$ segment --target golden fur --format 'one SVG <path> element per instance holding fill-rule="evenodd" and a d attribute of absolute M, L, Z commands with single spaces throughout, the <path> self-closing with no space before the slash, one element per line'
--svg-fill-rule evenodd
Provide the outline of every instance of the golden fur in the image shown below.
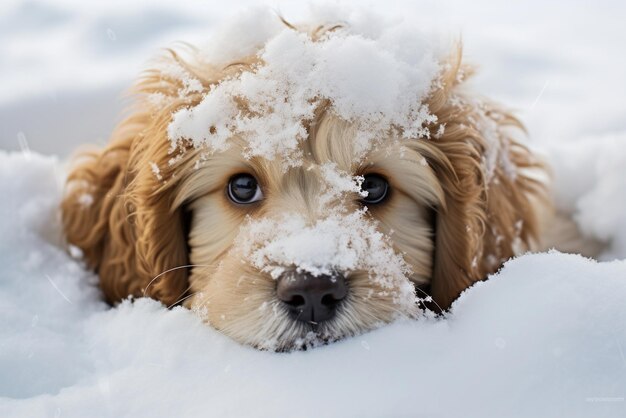
<path fill-rule="evenodd" d="M 324 214 L 316 198 L 322 187 L 319 165 L 328 162 L 353 175 L 375 172 L 387 176 L 393 191 L 387 203 L 368 212 L 413 270 L 410 279 L 442 309 L 447 309 L 463 290 L 497 270 L 504 260 L 530 247 L 539 237 L 537 210 L 543 204 L 542 165 L 529 150 L 510 136 L 522 127 L 516 118 L 496 105 L 463 91 L 463 80 L 472 71 L 461 63 L 460 47 L 451 56 L 439 81 L 442 87 L 433 91 L 426 103 L 438 120 L 431 128 L 430 139 L 399 141 L 391 135 L 362 161 L 355 165 L 352 147 L 353 128 L 321 107 L 308 127 L 304 165 L 283 173 L 280 162 L 242 156 L 243 143 L 234 137 L 230 150 L 210 155 L 199 164 L 201 151 L 191 146 L 172 153 L 166 131 L 173 112 L 185 106 L 196 105 L 210 86 L 249 68 L 255 59 L 246 58 L 222 69 L 201 65 L 172 51 L 166 59 L 179 64 L 201 81 L 204 90 L 179 97 L 181 82 L 156 70 L 147 72 L 137 87 L 138 101 L 135 110 L 115 131 L 106 149 L 81 155 L 69 176 L 67 190 L 62 206 L 63 220 L 68 242 L 82 249 L 89 265 L 97 271 L 106 300 L 112 304 L 131 295 L 137 297 L 147 295 L 171 306 L 184 300 L 185 305 L 205 312 L 211 325 L 239 341 L 261 347 L 291 348 L 308 335 L 307 330 L 277 311 L 274 280 L 238 259 L 231 247 L 246 216 L 258 220 L 288 211 L 299 211 L 313 221 Z M 368 299 L 366 295 L 378 286 L 367 280 L 367 274 L 355 272 L 349 278 L 351 297 L 347 308 L 320 332 L 329 339 L 355 334 L 392 320 L 397 309 L 383 291 Z M 242 172 L 254 172 L 263 186 L 265 201 L 243 208 L 231 205 L 224 190 L 231 175 Z M 506 160 L 517 167 L 515 175 L 507 171 L 506 164 L 496 164 L 490 173 L 485 168 L 485 159 L 492 150 L 494 137 Z M 275 320 L 268 320 L 261 306 L 274 310 Z M 355 211 L 360 205 L 357 197 L 345 205 Z M 150 99 L 156 94 L 167 99 L 155 105 Z M 493 138 L 485 137 L 485 123 L 492 127 Z M 92 196 L 91 205 L 85 205 L 83 195 Z"/>

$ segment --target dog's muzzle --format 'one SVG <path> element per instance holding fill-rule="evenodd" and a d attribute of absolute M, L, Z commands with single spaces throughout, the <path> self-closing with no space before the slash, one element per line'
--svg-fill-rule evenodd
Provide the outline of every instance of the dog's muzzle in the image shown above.
<path fill-rule="evenodd" d="M 339 304 L 347 297 L 347 288 L 346 281 L 343 275 L 323 275 L 315 276 L 306 272 L 289 271 L 281 275 L 277 281 L 277 296 L 283 303 L 294 319 L 314 325 L 334 318 Z"/>

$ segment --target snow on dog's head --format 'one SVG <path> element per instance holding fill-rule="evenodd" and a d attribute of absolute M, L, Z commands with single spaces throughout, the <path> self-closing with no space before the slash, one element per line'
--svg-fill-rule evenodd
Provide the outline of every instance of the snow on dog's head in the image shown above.
<path fill-rule="evenodd" d="M 88 261 L 97 268 L 106 297 L 113 302 L 129 295 L 149 295 L 169 304 L 183 303 L 205 317 L 208 323 L 241 342 L 268 349 L 291 349 L 354 335 L 401 317 L 414 317 L 420 309 L 415 286 L 421 286 L 444 309 L 461 291 L 493 270 L 513 253 L 512 242 L 528 243 L 535 230 L 529 195 L 539 190 L 526 172 L 536 166 L 527 150 L 507 136 L 517 120 L 486 102 L 467 95 L 459 87 L 469 72 L 461 63 L 459 48 L 443 49 L 444 43 L 405 24 L 370 26 L 371 20 L 314 23 L 297 27 L 273 17 L 279 24 L 260 24 L 257 38 L 252 27 L 228 49 L 191 50 L 186 58 L 174 52 L 145 76 L 137 88 L 144 97 L 136 113 L 123 124 L 109 148 L 73 171 L 64 205 L 64 222 L 69 241 L 83 250 Z M 90 206 L 77 204 L 84 193 L 94 197 Z M 240 32 L 231 28 L 224 34 Z"/>
<path fill-rule="evenodd" d="M 359 151 L 363 152 L 392 127 L 402 130 L 406 137 L 428 136 L 429 132 L 425 126 L 436 121 L 423 102 L 440 72 L 439 60 L 443 58 L 440 46 L 420 32 L 412 31 L 412 37 L 406 36 L 407 27 L 393 26 L 373 36 L 353 32 L 348 25 L 315 25 L 308 33 L 285 26 L 272 37 L 253 55 L 240 58 L 239 64 L 245 64 L 242 72 L 213 85 L 197 106 L 177 110 L 168 128 L 168 133 L 174 147 L 181 141 L 190 140 L 197 146 L 204 146 L 211 150 L 224 150 L 233 134 L 245 138 L 247 145 L 244 150 L 246 157 L 261 156 L 271 159 L 280 154 L 290 166 L 301 164 L 301 142 L 309 138 L 307 123 L 312 121 L 321 105 L 328 102 L 330 112 L 357 125 Z"/>

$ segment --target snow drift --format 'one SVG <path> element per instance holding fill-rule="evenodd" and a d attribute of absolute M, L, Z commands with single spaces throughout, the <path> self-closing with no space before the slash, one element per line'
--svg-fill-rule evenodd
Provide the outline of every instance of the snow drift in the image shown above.
<path fill-rule="evenodd" d="M 526 255 L 508 262 L 499 274 L 465 292 L 444 319 L 403 320 L 363 335 L 309 351 L 286 354 L 263 352 L 241 346 L 205 325 L 193 313 L 180 307 L 170 311 L 155 301 L 142 299 L 110 309 L 100 299 L 93 275 L 64 251 L 57 217 L 63 170 L 56 159 L 35 154 L 2 153 L 0 160 L 0 250 L 0 371 L 0 415 L 5 416 L 281 416 L 569 416 L 623 416 L 626 387 L 626 262 L 618 261 L 600 263 L 577 256 L 557 253 Z M 579 184 L 568 188 L 570 203 L 581 208 L 580 221 L 585 219 L 586 202 L 606 193 L 616 197 L 608 207 L 609 214 L 626 208 L 619 172 L 605 173 L 607 165 L 598 164 L 600 174 L 615 179 L 585 191 Z M 625 154 L 604 142 L 604 155 Z M 614 227 L 615 242 L 622 242 L 621 228 Z M 589 163 L 581 155 L 594 156 L 577 151 L 579 165 Z M 625 257 L 619 247 L 613 247 L 620 257 Z"/>

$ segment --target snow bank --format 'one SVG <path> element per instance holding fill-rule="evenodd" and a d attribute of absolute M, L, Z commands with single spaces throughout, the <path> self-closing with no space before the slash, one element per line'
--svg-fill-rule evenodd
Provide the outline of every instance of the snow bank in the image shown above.
<path fill-rule="evenodd" d="M 570 142 L 558 142 L 547 147 L 550 163 L 555 173 L 555 196 L 558 207 L 565 212 L 571 213 L 585 234 L 598 240 L 611 243 L 610 249 L 602 255 L 602 259 L 626 258 L 626 132 L 594 136 L 589 136 Z"/>
<path fill-rule="evenodd" d="M 309 351 L 280 354 L 259 351 L 241 346 L 205 325 L 192 312 L 179 308 L 169 311 L 155 301 L 141 299 L 109 310 L 100 300 L 93 276 L 62 250 L 56 210 L 63 172 L 55 159 L 44 156 L 0 153 L 0 228 L 0 412 L 1 416 L 107 417 L 134 416 L 360 416 L 520 416 L 623 416 L 626 390 L 626 261 L 599 263 L 578 256 L 553 253 L 523 256 L 507 263 L 498 276 L 465 292 L 445 319 L 403 320 L 360 336 Z"/>

